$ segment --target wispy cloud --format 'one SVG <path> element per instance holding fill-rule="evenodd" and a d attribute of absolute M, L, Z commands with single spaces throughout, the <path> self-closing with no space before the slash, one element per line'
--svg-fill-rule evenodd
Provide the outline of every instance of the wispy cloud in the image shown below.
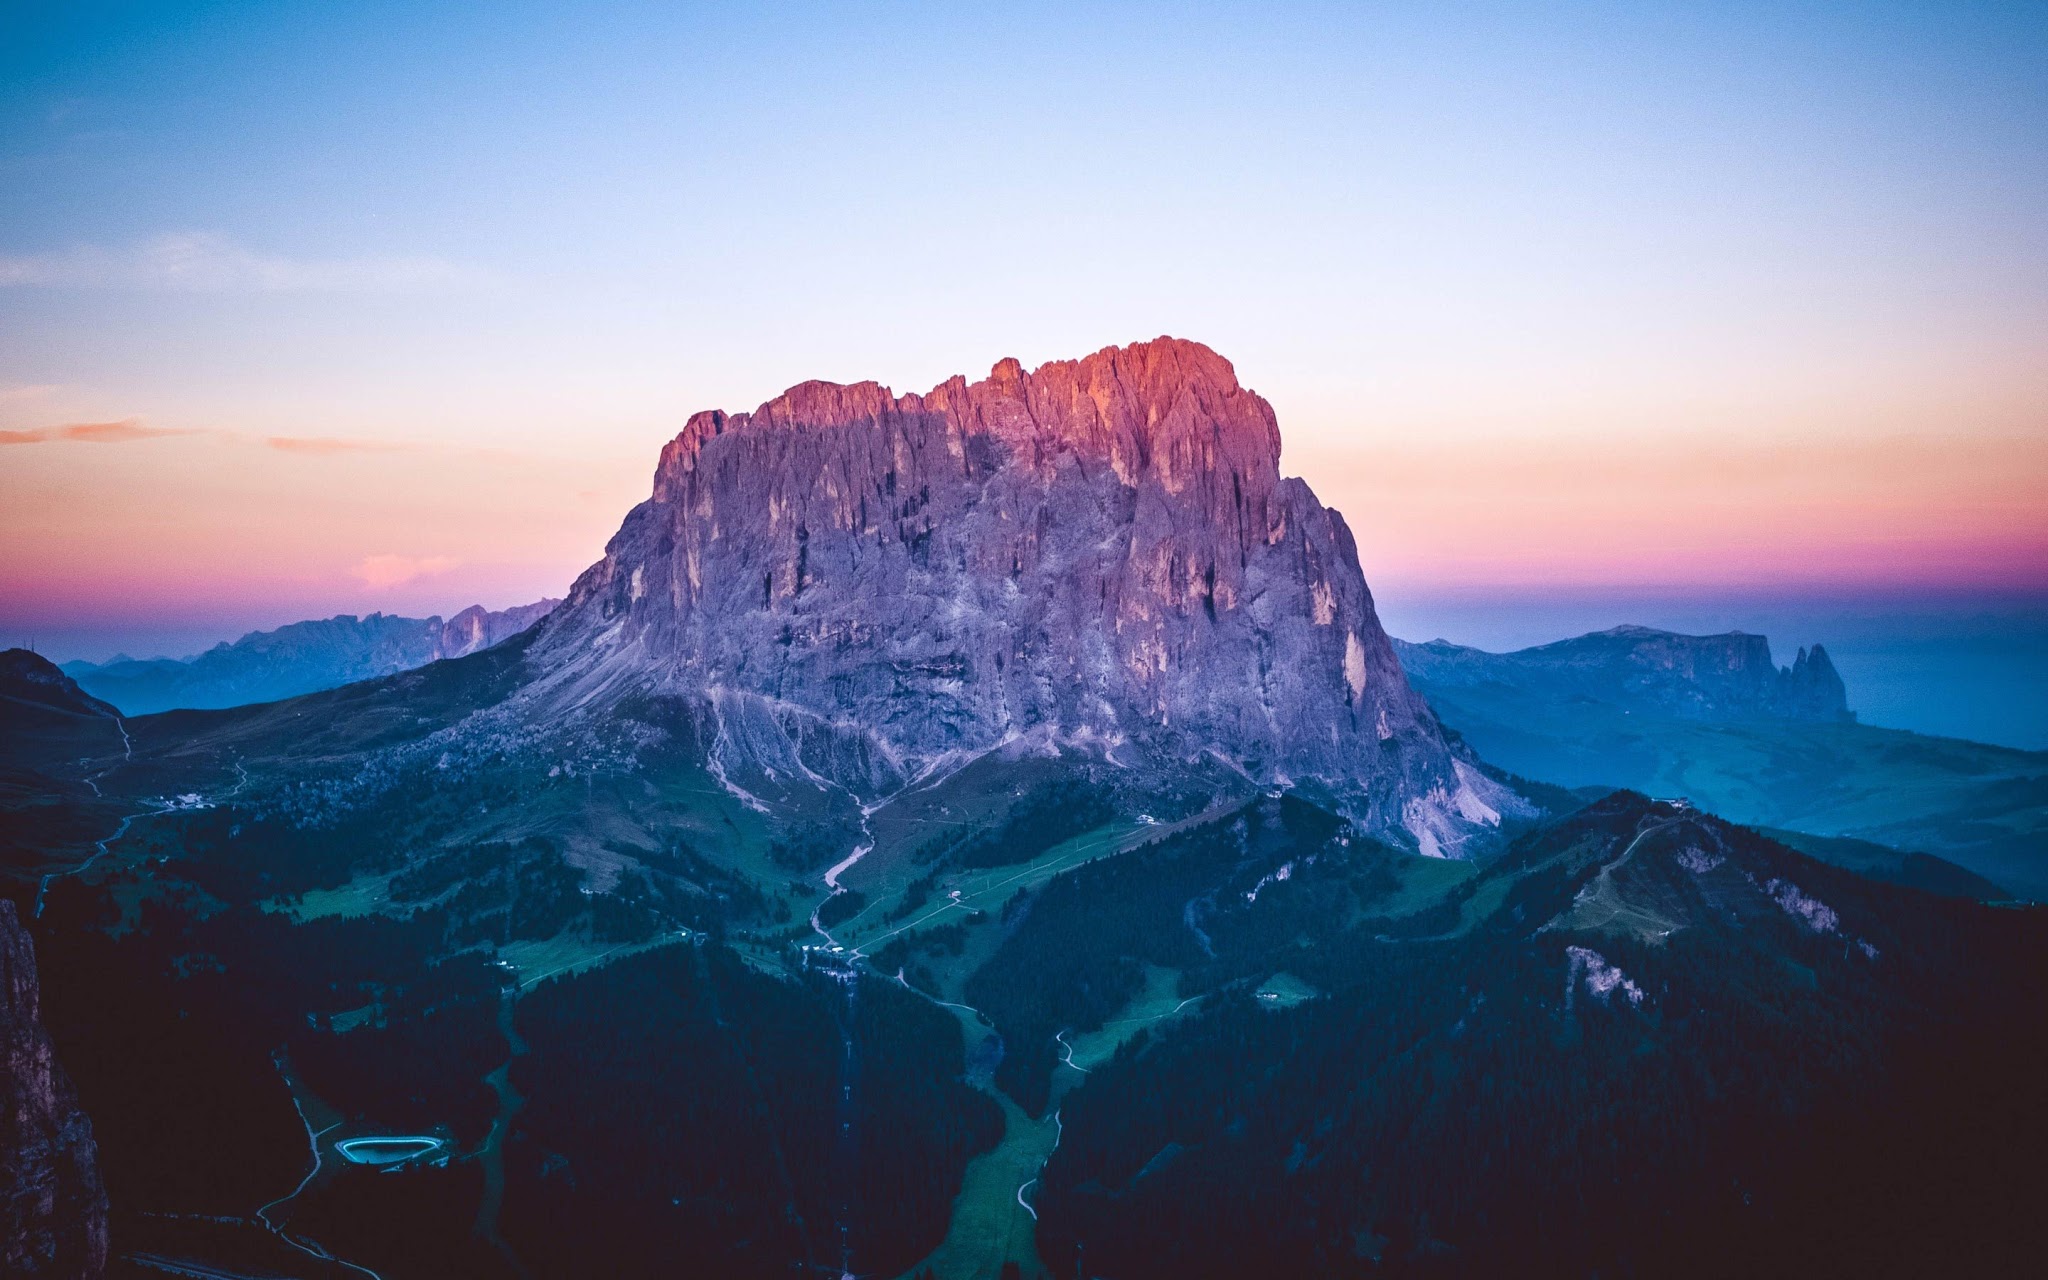
<path fill-rule="evenodd" d="M 80 423 L 33 429 L 0 431 L 0 445 L 29 444 L 60 440 L 107 444 L 131 442 L 158 438 L 199 434 L 197 429 L 147 427 L 137 417 L 123 420 L 93 423 Z"/>
<path fill-rule="evenodd" d="M 123 443 L 148 439 L 199 434 L 198 429 L 182 428 L 160 428 L 144 426 L 138 418 L 130 418 L 117 421 L 73 424 L 58 428 L 59 437 L 68 440 L 102 443 Z"/>
<path fill-rule="evenodd" d="M 320 456 L 360 452 L 393 452 L 405 450 L 412 446 L 397 442 L 354 438 L 324 437 L 270 436 L 263 441 L 270 448 L 289 453 Z"/>
<path fill-rule="evenodd" d="M 414 557 L 392 554 L 367 556 L 350 571 L 371 590 L 387 589 L 421 578 L 446 572 L 460 565 L 460 560 L 445 556 Z"/>
<path fill-rule="evenodd" d="M 120 248 L 84 245 L 42 254 L 0 256 L 0 286 L 179 290 L 197 292 L 331 292 L 354 293 L 425 292 L 478 286 L 489 281 L 487 273 L 433 256 L 372 255 L 329 259 L 294 258 L 251 250 L 220 234 L 181 231 Z"/>

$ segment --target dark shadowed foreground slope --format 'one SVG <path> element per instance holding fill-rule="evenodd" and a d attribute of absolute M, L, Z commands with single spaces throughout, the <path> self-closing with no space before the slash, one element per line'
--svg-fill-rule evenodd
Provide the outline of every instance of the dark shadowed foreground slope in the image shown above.
<path fill-rule="evenodd" d="M 1285 1010 L 1242 996 L 1096 1067 L 1062 1105 L 1063 1138 L 1043 1177 L 1040 1246 L 1049 1263 L 1097 1276 L 1438 1275 L 2017 1274 L 2035 1254 L 2030 1203 L 2045 1186 L 2037 1155 L 2048 1136 L 2048 1099 L 2034 1075 L 2048 1028 L 2048 950 L 2038 913 L 1997 910 L 1864 881 L 1717 820 L 1622 793 L 1524 841 L 1443 905 L 1290 961 L 1294 975 L 1329 994 Z"/>

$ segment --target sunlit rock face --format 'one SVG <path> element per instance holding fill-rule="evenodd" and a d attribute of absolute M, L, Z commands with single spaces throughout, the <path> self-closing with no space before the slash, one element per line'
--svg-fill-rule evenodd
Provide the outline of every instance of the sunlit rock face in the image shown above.
<path fill-rule="evenodd" d="M 90 1126 L 60 1065 L 40 1019 L 40 995 L 32 940 L 19 923 L 13 902 L 0 899 L 0 1274 L 11 1277 L 87 1278 L 103 1275 L 108 1255 L 108 1206 Z"/>
<path fill-rule="evenodd" d="M 1271 405 L 1239 385 L 1230 363 L 1201 344 L 1165 338 L 1026 370 L 1006 359 L 978 383 L 956 377 L 925 394 L 896 396 L 877 384 L 802 383 L 750 414 L 697 413 L 663 452 L 652 491 L 542 629 L 532 655 L 548 674 L 543 694 L 571 707 L 650 690 L 699 696 L 714 712 L 718 751 L 774 769 L 810 771 L 867 798 L 1001 744 L 1036 741 L 1138 767 L 1218 757 L 1265 785 L 1295 784 L 1328 794 L 1371 827 L 1440 853 L 1498 820 L 1499 790 L 1456 757 L 1427 707 L 1408 685 L 1376 616 L 1349 528 L 1300 481 L 1279 475 L 1280 437 Z"/>

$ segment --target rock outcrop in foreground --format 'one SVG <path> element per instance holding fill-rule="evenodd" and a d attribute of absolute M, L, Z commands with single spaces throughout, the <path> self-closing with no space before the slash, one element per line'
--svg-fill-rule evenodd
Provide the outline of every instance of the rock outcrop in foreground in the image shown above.
<path fill-rule="evenodd" d="M 59 1064 L 40 1018 L 40 996 L 32 940 L 19 923 L 13 901 L 0 899 L 0 1273 L 10 1277 L 96 1277 L 104 1273 L 108 1252 L 108 1206 L 90 1126 Z"/>
<path fill-rule="evenodd" d="M 1271 406 L 1239 385 L 1230 363 L 1201 344 L 1165 338 L 1027 370 L 1005 359 L 978 383 L 956 377 L 926 394 L 897 396 L 878 384 L 803 383 L 750 413 L 699 412 L 663 451 L 652 491 L 540 630 L 528 656 L 546 673 L 533 693 L 566 711 L 648 694 L 678 695 L 706 709 L 713 763 L 731 778 L 806 776 L 869 800 L 995 748 L 1080 751 L 1135 768 L 1220 760 L 1265 785 L 1294 785 L 1328 796 L 1372 828 L 1432 853 L 1451 852 L 1514 801 L 1451 747 L 1425 703 L 1410 689 L 1374 611 L 1349 528 L 1300 481 L 1279 474 L 1280 436 Z"/>

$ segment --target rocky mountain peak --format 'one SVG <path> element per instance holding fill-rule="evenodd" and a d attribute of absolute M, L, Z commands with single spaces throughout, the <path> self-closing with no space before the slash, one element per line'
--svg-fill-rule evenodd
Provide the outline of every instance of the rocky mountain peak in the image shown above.
<path fill-rule="evenodd" d="M 698 412 L 663 452 L 652 491 L 542 629 L 530 656 L 548 673 L 537 692 L 565 708 L 651 690 L 696 700 L 709 709 L 713 758 L 729 779 L 808 777 L 869 797 L 1021 738 L 1122 763 L 1220 760 L 1264 785 L 1305 785 L 1328 794 L 1371 826 L 1433 852 L 1451 852 L 1513 801 L 1451 748 L 1426 704 L 1410 690 L 1377 618 L 1348 527 L 1301 482 L 1279 477 L 1280 436 L 1271 406 L 1239 384 L 1230 363 L 1200 343 L 1164 338 L 1026 370 L 1012 358 L 975 383 L 956 377 L 923 394 L 897 396 L 877 384 L 801 383 L 749 413 Z"/>
<path fill-rule="evenodd" d="M 692 468 L 706 441 L 731 434 L 828 432 L 911 419 L 932 419 L 954 441 L 981 435 L 999 441 L 1042 467 L 1067 454 L 1089 462 L 1108 462 L 1126 484 L 1153 473 L 1172 491 L 1219 464 L 1239 475 L 1277 474 L 1280 439 L 1271 405 L 1239 385 L 1230 362 L 1200 343 L 1163 337 L 1150 342 L 1107 348 L 1078 360 L 1051 361 L 1028 373 L 1016 358 L 1004 358 L 979 382 L 956 377 L 925 393 L 897 396 L 878 383 L 803 382 L 748 413 L 698 412 L 665 450 L 657 476 L 657 497 L 662 480 Z"/>
<path fill-rule="evenodd" d="M 1807 720 L 1854 720 L 1855 714 L 1848 709 L 1845 684 L 1822 645 L 1816 644 L 1809 649 L 1799 648 L 1793 665 L 1780 671 L 1777 690 L 1777 701 L 1783 714 L 1791 718 Z"/>

